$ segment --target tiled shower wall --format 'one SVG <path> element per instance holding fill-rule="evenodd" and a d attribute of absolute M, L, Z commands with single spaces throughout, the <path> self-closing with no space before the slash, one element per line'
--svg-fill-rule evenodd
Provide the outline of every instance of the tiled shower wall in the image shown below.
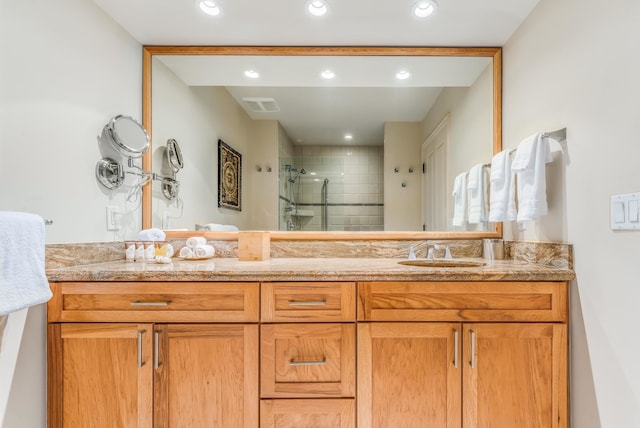
<path fill-rule="evenodd" d="M 304 169 L 308 172 L 292 185 L 298 213 L 291 218 L 297 230 L 312 231 L 325 230 L 323 224 L 323 204 L 324 200 L 322 190 L 325 179 L 328 179 L 328 200 L 326 230 L 333 231 L 384 231 L 383 154 L 383 146 L 295 146 L 293 168 Z M 286 190 L 290 184 L 286 182 L 286 171 L 283 176 Z M 281 158 L 281 172 L 284 166 Z M 281 197 L 281 206 L 285 204 Z"/>

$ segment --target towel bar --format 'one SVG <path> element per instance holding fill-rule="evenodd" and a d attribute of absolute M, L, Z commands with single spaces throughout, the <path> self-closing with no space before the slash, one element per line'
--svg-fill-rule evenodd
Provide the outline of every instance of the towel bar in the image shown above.
<path fill-rule="evenodd" d="M 559 141 L 567 140 L 566 139 L 567 128 L 562 128 L 557 130 L 549 132 L 546 132 L 542 134 L 542 138 L 548 138 L 550 137 Z M 516 148 L 509 150 L 508 154 L 512 154 L 516 152 L 517 148 Z"/>

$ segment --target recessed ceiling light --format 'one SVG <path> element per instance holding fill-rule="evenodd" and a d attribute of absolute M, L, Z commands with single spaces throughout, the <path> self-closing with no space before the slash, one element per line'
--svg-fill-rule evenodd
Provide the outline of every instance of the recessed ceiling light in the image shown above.
<path fill-rule="evenodd" d="M 437 2 L 434 0 L 421 0 L 414 4 L 413 8 L 413 12 L 416 17 L 421 18 L 425 18 L 430 16 L 437 10 L 438 6 Z"/>
<path fill-rule="evenodd" d="M 210 16 L 216 16 L 220 15 L 222 11 L 220 7 L 215 1 L 209 0 L 197 0 L 196 3 L 200 11 Z"/>
<path fill-rule="evenodd" d="M 252 79 L 256 79 L 260 77 L 260 74 L 256 71 L 252 69 L 248 70 L 245 70 L 244 73 L 245 76 Z"/>
<path fill-rule="evenodd" d="M 332 79 L 335 77 L 335 73 L 332 71 L 328 69 L 322 71 L 321 76 L 322 78 L 327 79 Z"/>
<path fill-rule="evenodd" d="M 328 3 L 324 0 L 309 0 L 306 4 L 306 8 L 309 13 L 314 16 L 318 17 L 326 15 L 328 11 Z"/>
<path fill-rule="evenodd" d="M 353 135 L 351 134 L 345 134 L 344 137 L 345 140 L 349 141 L 353 140 Z"/>
<path fill-rule="evenodd" d="M 412 75 L 406 70 L 402 70 L 397 73 L 396 74 L 396 78 L 400 80 L 404 80 L 409 78 Z"/>

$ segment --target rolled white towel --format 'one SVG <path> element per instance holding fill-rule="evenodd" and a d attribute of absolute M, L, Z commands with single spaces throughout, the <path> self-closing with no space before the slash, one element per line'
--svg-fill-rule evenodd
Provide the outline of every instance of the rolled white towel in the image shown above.
<path fill-rule="evenodd" d="M 215 253 L 214 247 L 210 245 L 202 245 L 195 247 L 193 250 L 193 254 L 194 256 L 199 258 L 208 257 L 213 257 Z"/>
<path fill-rule="evenodd" d="M 192 249 L 196 248 L 197 246 L 206 245 L 206 238 L 202 237 L 191 237 L 186 240 L 186 246 Z"/>
<path fill-rule="evenodd" d="M 161 230 L 157 228 L 152 228 L 148 229 L 144 229 L 139 232 L 139 239 L 145 241 L 164 241 L 166 238 L 166 234 Z"/>
<path fill-rule="evenodd" d="M 183 258 L 188 258 L 193 257 L 193 250 L 190 248 L 185 246 L 180 249 L 179 256 Z"/>

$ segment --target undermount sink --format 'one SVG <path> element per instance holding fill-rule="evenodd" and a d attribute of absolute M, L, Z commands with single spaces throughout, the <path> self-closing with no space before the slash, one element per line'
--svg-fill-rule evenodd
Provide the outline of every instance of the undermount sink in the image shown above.
<path fill-rule="evenodd" d="M 404 265 L 424 267 L 433 267 L 437 268 L 454 267 L 478 267 L 485 266 L 487 263 L 480 261 L 467 260 L 451 259 L 414 259 L 412 260 L 406 260 L 400 261 L 397 263 Z"/>

